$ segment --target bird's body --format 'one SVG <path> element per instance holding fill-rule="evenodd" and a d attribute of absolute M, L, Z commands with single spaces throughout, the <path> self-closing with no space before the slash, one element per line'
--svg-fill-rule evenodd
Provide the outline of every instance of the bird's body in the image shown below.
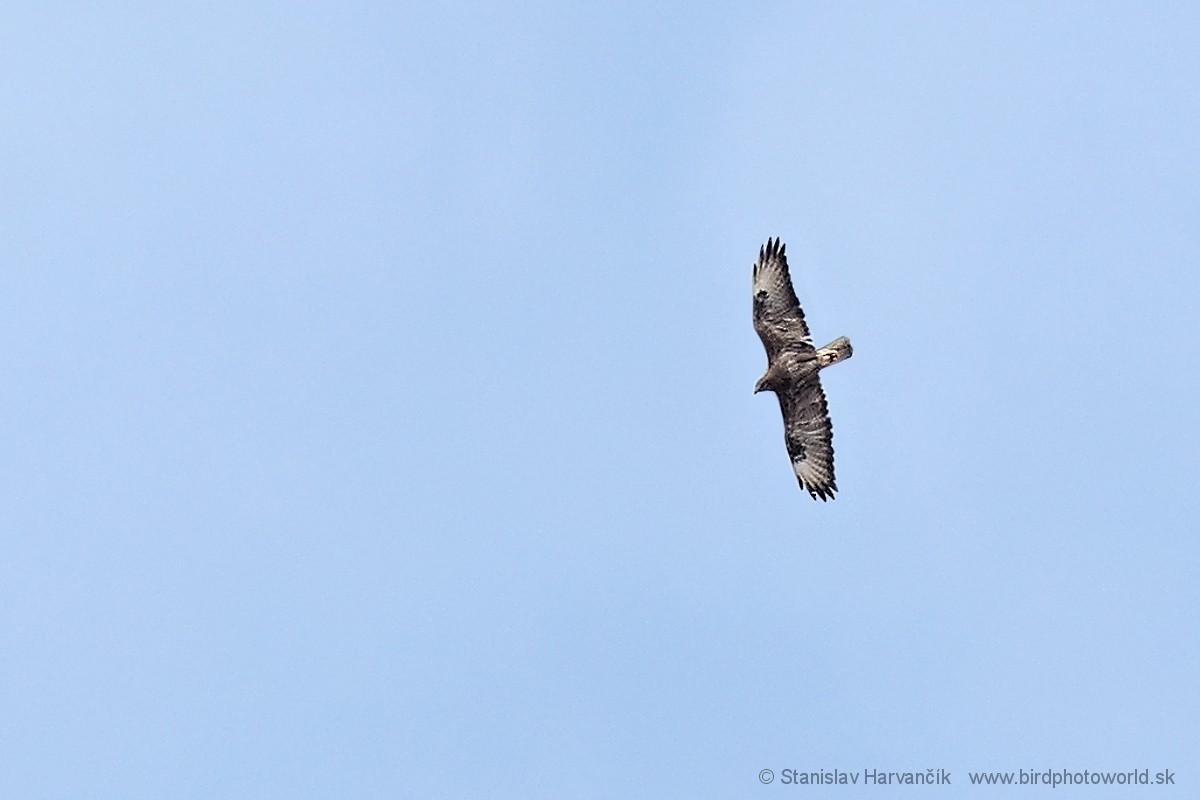
<path fill-rule="evenodd" d="M 792 285 L 783 244 L 775 238 L 762 247 L 753 272 L 753 310 L 754 326 L 764 345 L 768 359 L 767 369 L 756 385 L 755 392 L 774 391 L 778 397 L 784 422 L 787 449 L 798 483 L 815 499 L 829 500 L 837 490 L 833 465 L 832 426 L 828 415 L 826 399 L 819 378 L 820 370 L 836 362 L 850 358 L 853 352 L 849 339 L 842 336 L 820 349 L 814 347 L 800 306 Z"/>

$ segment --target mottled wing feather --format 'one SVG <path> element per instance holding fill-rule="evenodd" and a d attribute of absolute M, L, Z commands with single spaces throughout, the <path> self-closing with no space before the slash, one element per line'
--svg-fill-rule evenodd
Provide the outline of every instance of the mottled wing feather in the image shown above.
<path fill-rule="evenodd" d="M 834 477 L 832 427 L 823 390 L 817 377 L 813 376 L 810 380 L 777 393 L 784 422 L 786 446 L 797 479 L 802 489 L 808 491 L 814 499 L 832 499 L 837 488 Z"/>
<path fill-rule="evenodd" d="M 774 360 L 777 355 L 786 350 L 802 351 L 814 349 L 809 331 L 791 281 L 785 252 L 786 246 L 777 238 L 768 240 L 761 250 L 753 271 L 753 317 L 755 329 L 763 343 L 769 360 Z"/>

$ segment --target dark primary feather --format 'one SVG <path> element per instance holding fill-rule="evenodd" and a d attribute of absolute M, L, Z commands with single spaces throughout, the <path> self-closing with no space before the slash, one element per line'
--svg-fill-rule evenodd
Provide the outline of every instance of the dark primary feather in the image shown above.
<path fill-rule="evenodd" d="M 753 279 L 754 327 L 765 347 L 769 360 L 773 360 L 781 352 L 789 349 L 796 350 L 813 349 L 811 337 L 791 281 L 785 251 L 787 247 L 776 238 L 770 240 L 761 248 L 758 260 L 754 266 Z"/>

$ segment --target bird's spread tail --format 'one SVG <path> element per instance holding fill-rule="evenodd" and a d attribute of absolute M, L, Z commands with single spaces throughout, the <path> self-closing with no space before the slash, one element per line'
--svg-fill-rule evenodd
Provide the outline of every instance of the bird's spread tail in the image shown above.
<path fill-rule="evenodd" d="M 843 336 L 836 339 L 824 347 L 817 350 L 818 361 L 821 367 L 824 367 L 851 358 L 853 351 L 850 341 L 847 337 Z"/>

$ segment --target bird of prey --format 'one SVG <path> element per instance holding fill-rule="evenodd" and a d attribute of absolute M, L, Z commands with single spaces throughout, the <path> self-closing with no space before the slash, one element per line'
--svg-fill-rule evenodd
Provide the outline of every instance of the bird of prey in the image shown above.
<path fill-rule="evenodd" d="M 790 278 L 784 245 L 777 238 L 768 240 L 761 249 L 753 270 L 753 323 L 766 351 L 768 364 L 754 391 L 774 391 L 779 401 L 784 422 L 786 446 L 799 486 L 815 499 L 828 500 L 836 493 L 831 425 L 825 396 L 819 378 L 819 370 L 851 357 L 853 351 L 848 337 L 839 337 L 821 349 L 815 348 Z"/>

